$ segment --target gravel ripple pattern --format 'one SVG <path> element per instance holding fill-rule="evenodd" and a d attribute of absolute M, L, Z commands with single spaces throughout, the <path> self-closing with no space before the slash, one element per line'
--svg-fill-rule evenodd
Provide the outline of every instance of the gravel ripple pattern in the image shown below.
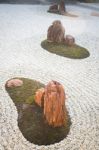
<path fill-rule="evenodd" d="M 49 6 L 35 5 L 5 5 L 1 4 L 0 7 L 0 150 L 99 150 L 99 18 L 90 16 L 91 10 L 77 7 L 78 6 L 67 6 L 67 10 L 80 16 L 77 18 L 70 18 L 68 17 L 50 14 L 46 12 Z M 23 136 L 19 129 L 17 120 L 18 114 L 15 106 L 13 102 L 10 98 L 5 90 L 5 82 L 9 79 L 13 77 L 19 77 L 27 77 L 33 79 L 39 80 L 45 84 L 50 80 L 56 80 L 63 84 L 68 95 L 68 99 L 66 103 L 71 119 L 72 123 L 69 134 L 68 134 L 67 138 L 58 143 L 52 145 L 46 146 L 39 146 L 28 142 Z M 86 47 L 90 53 L 90 57 L 84 59 L 76 60 L 62 57 L 52 54 L 41 48 L 40 44 L 42 40 L 46 39 L 46 33 L 49 26 L 55 19 L 61 20 L 66 30 L 66 34 L 71 34 L 75 37 L 77 44 Z"/>

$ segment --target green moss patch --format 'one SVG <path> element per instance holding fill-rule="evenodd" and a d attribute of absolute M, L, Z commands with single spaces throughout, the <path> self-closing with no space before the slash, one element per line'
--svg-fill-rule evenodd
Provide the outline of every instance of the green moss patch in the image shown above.
<path fill-rule="evenodd" d="M 14 102 L 15 104 L 20 103 L 29 103 L 30 105 L 30 98 L 33 103 L 34 99 L 34 96 L 36 91 L 42 87 L 44 87 L 44 84 L 41 83 L 37 81 L 25 78 L 17 78 L 21 80 L 22 80 L 24 84 L 22 86 L 18 87 L 7 88 L 6 86 L 6 89 L 7 91 Z M 33 96 L 33 100 L 32 98 Z"/>
<path fill-rule="evenodd" d="M 46 145 L 53 144 L 62 140 L 66 137 L 70 129 L 71 122 L 68 114 L 68 123 L 66 126 L 58 127 L 52 127 L 47 124 L 43 115 L 43 109 L 41 108 L 37 105 L 36 104 L 34 100 L 36 90 L 45 86 L 45 85 L 37 81 L 25 78 L 17 78 L 20 79 L 23 81 L 23 85 L 20 87 L 13 87 L 9 88 L 5 86 L 6 89 L 9 95 L 15 104 L 18 112 L 18 125 L 20 130 L 25 138 L 32 143 L 40 145 Z"/>
<path fill-rule="evenodd" d="M 50 52 L 61 56 L 70 58 L 75 59 L 80 59 L 87 58 L 90 54 L 87 49 L 84 48 L 80 46 L 75 44 L 72 46 L 67 46 L 67 45 L 63 43 L 59 43 L 49 42 L 46 40 L 42 41 L 41 44 L 42 48 L 43 48 Z"/>

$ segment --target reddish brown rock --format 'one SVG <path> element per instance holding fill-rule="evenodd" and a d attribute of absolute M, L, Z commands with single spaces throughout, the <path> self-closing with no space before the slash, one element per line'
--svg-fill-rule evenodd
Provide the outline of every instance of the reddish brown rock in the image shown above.
<path fill-rule="evenodd" d="M 36 92 L 35 97 L 35 102 L 41 107 L 42 107 L 44 98 L 44 88 L 40 88 L 42 89 L 38 89 Z"/>
<path fill-rule="evenodd" d="M 68 46 L 71 46 L 75 44 L 75 38 L 71 35 L 66 35 L 66 39 L 65 37 L 64 41 Z"/>
<path fill-rule="evenodd" d="M 65 96 L 65 92 L 63 87 L 59 82 L 55 81 L 50 81 L 52 82 L 49 82 L 45 88 L 45 89 L 43 88 L 39 89 L 36 93 L 35 97 L 35 101 L 39 106 L 43 108 L 43 112 L 45 117 L 45 119 L 50 126 L 57 127 L 65 126 L 67 122 L 68 118 L 67 109 L 66 111 L 65 102 L 66 97 Z"/>
<path fill-rule="evenodd" d="M 58 4 L 54 4 L 50 6 L 48 12 L 55 13 L 59 12 L 58 11 Z"/>
<path fill-rule="evenodd" d="M 47 121 L 49 125 L 56 127 L 57 127 L 65 125 L 66 121 L 66 115 L 65 100 L 65 92 L 63 86 L 59 83 L 55 81 L 50 81 L 52 82 L 49 82 L 47 86 L 45 88 L 44 103 L 44 114 Z"/>
<path fill-rule="evenodd" d="M 65 34 L 65 30 L 60 21 L 59 20 L 55 20 L 57 21 L 54 21 L 52 25 L 48 28 L 47 39 L 49 42 L 54 42 L 61 43 L 63 41 Z"/>
<path fill-rule="evenodd" d="M 12 79 L 8 81 L 7 80 L 6 86 L 10 88 L 12 87 L 16 87 L 21 86 L 23 85 L 23 81 L 19 79 Z"/>

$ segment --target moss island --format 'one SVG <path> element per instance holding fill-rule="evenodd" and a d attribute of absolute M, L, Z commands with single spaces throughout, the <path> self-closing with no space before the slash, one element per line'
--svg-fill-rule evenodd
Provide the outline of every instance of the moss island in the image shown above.
<path fill-rule="evenodd" d="M 68 124 L 65 126 L 59 127 L 55 127 L 49 126 L 47 122 L 45 121 L 43 113 L 43 108 L 39 107 L 35 102 L 34 100 L 35 92 L 39 89 L 43 87 L 45 87 L 45 85 L 37 81 L 26 78 L 17 78 L 23 81 L 23 85 L 19 87 L 7 87 L 5 84 L 5 87 L 9 95 L 15 104 L 18 112 L 18 125 L 20 130 L 25 138 L 32 143 L 40 145 L 47 145 L 56 143 L 62 140 L 66 137 L 69 132 L 71 123 L 69 115 L 68 116 Z"/>

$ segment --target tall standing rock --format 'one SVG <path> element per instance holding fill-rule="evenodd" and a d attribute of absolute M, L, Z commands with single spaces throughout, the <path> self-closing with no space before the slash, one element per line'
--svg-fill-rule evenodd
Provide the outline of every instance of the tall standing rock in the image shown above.
<path fill-rule="evenodd" d="M 65 15 L 66 11 L 65 4 L 64 0 L 60 0 L 59 9 L 59 13 L 63 15 Z"/>
<path fill-rule="evenodd" d="M 44 114 L 47 121 L 49 125 L 56 127 L 62 126 L 65 125 L 66 121 L 66 114 L 65 99 L 65 94 L 64 89 L 62 85 L 56 81 L 53 81 L 49 82 L 47 86 L 45 88 L 44 103 Z"/>
<path fill-rule="evenodd" d="M 55 20 L 57 21 L 54 21 L 50 27 L 48 29 L 47 36 L 47 40 L 50 42 L 54 42 L 61 43 L 63 41 L 65 34 L 65 30 L 60 21 L 59 20 Z"/>
<path fill-rule="evenodd" d="M 67 111 L 65 105 L 65 92 L 63 86 L 58 82 L 56 81 L 52 81 L 48 83 L 44 90 L 44 91 L 39 90 L 37 91 L 39 92 L 35 93 L 39 95 L 34 98 L 39 98 L 34 100 L 39 106 L 43 107 L 43 113 L 45 117 L 45 119 L 50 126 L 57 127 L 65 126 L 67 124 L 68 120 L 68 116 Z M 44 94 L 43 97 L 43 106 L 41 106 L 42 97 L 42 93 Z M 38 103 L 38 99 L 39 99 L 39 102 L 41 103 Z"/>

